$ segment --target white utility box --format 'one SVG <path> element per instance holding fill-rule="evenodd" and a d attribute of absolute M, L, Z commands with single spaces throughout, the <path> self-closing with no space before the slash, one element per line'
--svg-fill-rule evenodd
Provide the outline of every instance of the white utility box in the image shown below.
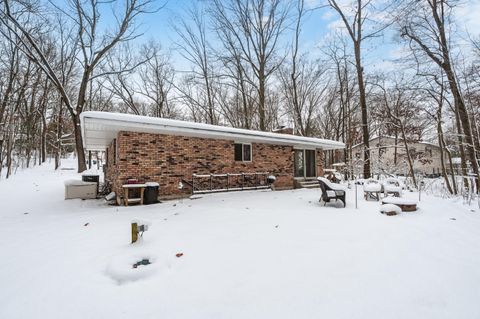
<path fill-rule="evenodd" d="M 82 199 L 95 199 L 97 196 L 97 182 L 88 182 L 77 180 L 69 180 L 65 182 L 65 199 L 73 199 L 77 198 Z"/>

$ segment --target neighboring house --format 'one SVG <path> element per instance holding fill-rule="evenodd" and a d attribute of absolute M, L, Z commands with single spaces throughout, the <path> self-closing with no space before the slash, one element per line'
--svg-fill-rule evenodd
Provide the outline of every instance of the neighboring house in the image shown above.
<path fill-rule="evenodd" d="M 454 174 L 458 175 L 462 175 L 462 162 L 460 157 L 452 157 L 452 164 L 454 172 Z M 468 160 L 466 160 L 466 163 L 467 175 L 469 174 L 473 174 L 473 170 L 471 164 L 472 163 Z M 447 167 L 447 171 L 450 173 L 451 170 L 450 170 L 448 166 Z M 480 159 L 476 160 L 478 161 L 480 167 Z"/>
<path fill-rule="evenodd" d="M 392 173 L 405 175 L 409 173 L 408 161 L 403 140 L 398 139 L 395 146 L 395 138 L 386 136 L 382 137 L 375 137 L 370 140 L 370 145 L 371 167 L 373 173 Z M 428 142 L 413 142 L 408 144 L 409 150 L 413 160 L 413 166 L 415 174 L 432 175 L 441 175 L 441 159 L 439 146 Z M 363 152 L 363 143 L 352 146 L 352 153 L 355 170 L 357 174 L 362 171 L 364 155 Z"/>
<path fill-rule="evenodd" d="M 194 186 L 193 175 L 232 174 L 232 179 L 228 181 L 229 185 L 218 186 L 217 188 L 233 187 L 234 178 L 237 184 L 242 173 L 267 173 L 276 177 L 274 184 L 275 188 L 293 188 L 297 179 L 313 178 L 323 174 L 323 150 L 344 149 L 344 143 L 329 140 L 211 125 L 159 118 L 104 112 L 82 112 L 81 117 L 83 143 L 87 150 L 106 151 L 107 156 L 105 172 L 105 178 L 111 183 L 113 191 L 122 194 L 122 186 L 128 179 L 135 178 L 143 182 L 159 182 L 161 197 L 176 197 L 191 193 Z"/>

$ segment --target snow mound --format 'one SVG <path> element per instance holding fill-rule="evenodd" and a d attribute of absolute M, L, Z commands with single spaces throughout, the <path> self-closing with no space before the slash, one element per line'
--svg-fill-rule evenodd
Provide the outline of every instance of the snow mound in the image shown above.
<path fill-rule="evenodd" d="M 392 204 L 383 204 L 382 206 L 381 204 L 380 211 L 381 213 L 394 212 L 397 214 L 400 214 L 401 212 L 401 208 L 399 206 Z"/>
<path fill-rule="evenodd" d="M 162 265 L 158 262 L 158 257 L 146 252 L 133 252 L 129 254 L 124 254 L 112 257 L 106 269 L 106 274 L 121 285 L 127 283 L 145 279 L 150 277 L 157 273 L 159 269 Z M 147 265 L 142 265 L 135 268 L 132 266 L 143 259 L 148 259 L 151 264 Z"/>
<path fill-rule="evenodd" d="M 386 204 L 408 205 L 416 205 L 417 203 L 417 201 L 415 200 L 398 197 L 394 197 L 390 196 L 382 199 L 382 202 Z"/>

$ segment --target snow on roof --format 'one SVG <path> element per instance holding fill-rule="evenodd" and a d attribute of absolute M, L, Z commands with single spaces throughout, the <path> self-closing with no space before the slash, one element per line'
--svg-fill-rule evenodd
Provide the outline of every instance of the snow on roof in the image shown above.
<path fill-rule="evenodd" d="M 340 149 L 345 148 L 345 144 L 337 141 L 323 139 L 267 132 L 243 129 L 168 119 L 127 114 L 104 112 L 88 111 L 81 113 L 80 117 L 82 126 L 82 136 L 85 148 L 88 150 L 104 150 L 117 135 L 119 131 L 127 131 L 162 134 L 196 137 L 207 138 L 233 140 L 236 142 L 256 142 L 280 145 L 289 145 L 299 148 L 321 148 L 325 150 Z"/>
<path fill-rule="evenodd" d="M 370 138 L 369 141 L 370 142 L 371 142 L 378 139 L 395 139 L 395 137 L 386 135 L 382 135 L 384 136 L 375 136 Z M 436 147 L 439 147 L 438 144 L 426 141 L 417 141 L 412 143 L 415 143 L 429 145 Z M 351 146 L 353 147 L 351 148 L 355 148 L 359 146 L 363 145 L 363 142 Z M 398 138 L 398 142 L 404 141 L 403 140 L 403 139 L 399 137 Z M 400 146 L 401 148 L 401 145 Z"/>

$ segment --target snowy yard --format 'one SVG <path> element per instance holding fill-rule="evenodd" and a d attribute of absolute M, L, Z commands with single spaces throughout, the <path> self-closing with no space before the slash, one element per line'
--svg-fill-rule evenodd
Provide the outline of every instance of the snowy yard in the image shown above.
<path fill-rule="evenodd" d="M 0 260 L 0 318 L 206 318 L 457 318 L 480 318 L 480 212 L 475 206 L 467 207 L 463 203 L 424 196 L 417 211 L 390 217 L 379 214 L 379 202 L 365 202 L 359 189 L 359 209 L 355 210 L 353 189 L 347 193 L 347 208 L 323 207 L 318 204 L 320 190 L 268 191 L 228 193 L 203 196 L 196 200 L 186 199 L 147 206 L 125 207 L 106 206 L 103 200 L 64 200 L 63 180 L 79 177 L 72 171 L 53 172 L 50 166 L 17 173 L 11 180 L 0 180 L 1 213 Z M 133 218 L 152 222 L 141 243 L 130 245 L 130 223 Z M 153 264 L 133 269 L 131 265 L 144 257 L 150 258 Z M 418 198 L 418 193 L 408 193 L 407 197 Z"/>

